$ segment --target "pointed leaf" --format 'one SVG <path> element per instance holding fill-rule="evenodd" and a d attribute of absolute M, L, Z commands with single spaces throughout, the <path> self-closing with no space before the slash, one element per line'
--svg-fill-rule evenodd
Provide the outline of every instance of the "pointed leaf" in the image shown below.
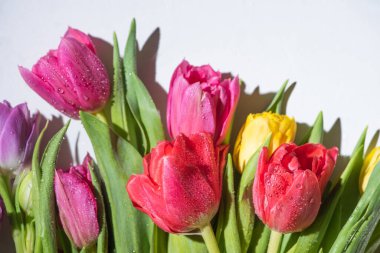
<path fill-rule="evenodd" d="M 284 96 L 284 94 L 286 87 L 288 83 L 288 80 L 286 80 L 283 84 L 280 89 L 276 94 L 271 103 L 266 110 L 266 111 L 270 112 L 279 113 L 279 114 L 281 113 L 281 109 Z"/>

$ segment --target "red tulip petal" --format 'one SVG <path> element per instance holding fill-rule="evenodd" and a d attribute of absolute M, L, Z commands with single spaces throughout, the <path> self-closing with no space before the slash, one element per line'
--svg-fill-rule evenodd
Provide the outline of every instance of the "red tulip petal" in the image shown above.
<path fill-rule="evenodd" d="M 318 181 L 314 173 L 309 170 L 305 170 L 296 173 L 293 183 L 284 196 L 273 206 L 268 214 L 268 218 L 269 226 L 277 231 L 282 233 L 297 232 L 302 230 L 312 224 L 316 217 L 317 216 L 321 201 L 321 194 Z"/>

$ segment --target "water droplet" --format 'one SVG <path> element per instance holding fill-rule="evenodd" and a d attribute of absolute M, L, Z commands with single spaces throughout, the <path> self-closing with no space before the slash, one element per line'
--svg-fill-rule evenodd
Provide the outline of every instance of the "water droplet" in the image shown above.
<path fill-rule="evenodd" d="M 84 100 L 87 101 L 89 100 L 89 97 L 85 96 L 83 96 Z"/>
<path fill-rule="evenodd" d="M 314 198 L 311 198 L 309 202 L 310 204 L 314 203 Z"/>
<path fill-rule="evenodd" d="M 57 89 L 58 93 L 63 94 L 64 94 L 64 93 L 63 89 L 59 88 Z"/>

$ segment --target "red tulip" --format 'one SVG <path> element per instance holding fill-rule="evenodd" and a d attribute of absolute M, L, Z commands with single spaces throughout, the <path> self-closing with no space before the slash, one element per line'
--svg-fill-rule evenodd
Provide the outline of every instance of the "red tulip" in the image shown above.
<path fill-rule="evenodd" d="M 61 112 L 73 118 L 79 118 L 79 110 L 93 112 L 101 110 L 108 100 L 110 93 L 110 84 L 106 70 L 103 64 L 96 54 L 94 45 L 89 36 L 78 30 L 69 28 L 61 41 L 57 50 L 51 50 L 34 65 L 31 71 L 22 67 L 18 68 L 24 80 L 33 90 L 54 107 Z"/>
<path fill-rule="evenodd" d="M 159 143 L 149 154 L 144 157 L 144 174 L 140 175 L 132 175 L 127 184 L 127 190 L 134 206 L 149 215 L 156 224 L 162 229 L 171 233 L 186 233 L 206 226 L 217 212 L 220 202 L 222 187 L 222 175 L 225 162 L 226 146 L 222 147 L 214 147 L 212 135 L 204 133 L 199 133 L 187 137 L 181 134 L 172 142 L 164 141 Z"/>
<path fill-rule="evenodd" d="M 197 67 L 190 65 L 185 59 L 176 69 L 172 77 L 168 96 L 167 113 L 167 123 L 170 136 L 174 138 L 181 133 L 188 135 L 201 132 L 211 133 L 214 137 L 214 141 L 218 144 L 222 143 L 228 133 L 238 101 L 240 93 L 239 79 L 236 76 L 233 80 L 227 79 L 222 80 L 222 76 L 220 72 L 214 71 L 211 66 L 207 65 Z"/>
<path fill-rule="evenodd" d="M 60 169 L 56 170 L 54 186 L 60 219 L 64 229 L 69 238 L 74 242 L 77 247 L 82 248 L 91 244 L 96 241 L 99 234 L 99 226 L 98 219 L 97 204 L 92 185 L 90 173 L 88 167 L 89 162 L 92 162 L 90 157 L 88 155 L 81 166 L 72 167 L 67 171 Z"/>
<path fill-rule="evenodd" d="M 322 194 L 327 183 L 333 171 L 339 150 L 335 147 L 327 150 L 322 144 L 309 144 L 298 146 L 294 144 L 283 144 L 275 151 L 268 160 L 268 148 L 263 148 L 259 159 L 257 171 L 254 181 L 253 188 L 253 202 L 257 216 L 268 226 L 272 229 L 282 233 L 299 232 L 311 225 L 317 216 L 320 207 Z"/>

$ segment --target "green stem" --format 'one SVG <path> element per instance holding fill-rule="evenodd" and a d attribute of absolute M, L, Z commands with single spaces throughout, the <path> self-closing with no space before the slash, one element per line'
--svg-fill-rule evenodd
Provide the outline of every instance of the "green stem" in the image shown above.
<path fill-rule="evenodd" d="M 7 176 L 5 175 L 1 175 L 0 178 L 0 196 L 2 197 L 6 210 L 7 213 L 10 218 L 12 227 L 12 236 L 15 244 L 16 252 L 19 253 L 23 252 L 24 246 L 23 248 L 22 236 L 20 226 L 20 222 L 19 222 L 12 198 L 9 184 L 9 180 Z"/>
<path fill-rule="evenodd" d="M 276 231 L 272 230 L 271 233 L 268 248 L 267 253 L 277 253 L 279 250 L 281 244 L 282 238 L 282 234 Z"/>
<path fill-rule="evenodd" d="M 99 119 L 99 120 L 108 125 L 108 119 L 107 114 L 104 109 L 100 111 L 93 114 Z"/>
<path fill-rule="evenodd" d="M 220 252 L 217 241 L 216 240 L 214 232 L 210 224 L 208 224 L 208 225 L 201 229 L 201 234 L 204 240 L 209 253 L 220 253 Z"/>

